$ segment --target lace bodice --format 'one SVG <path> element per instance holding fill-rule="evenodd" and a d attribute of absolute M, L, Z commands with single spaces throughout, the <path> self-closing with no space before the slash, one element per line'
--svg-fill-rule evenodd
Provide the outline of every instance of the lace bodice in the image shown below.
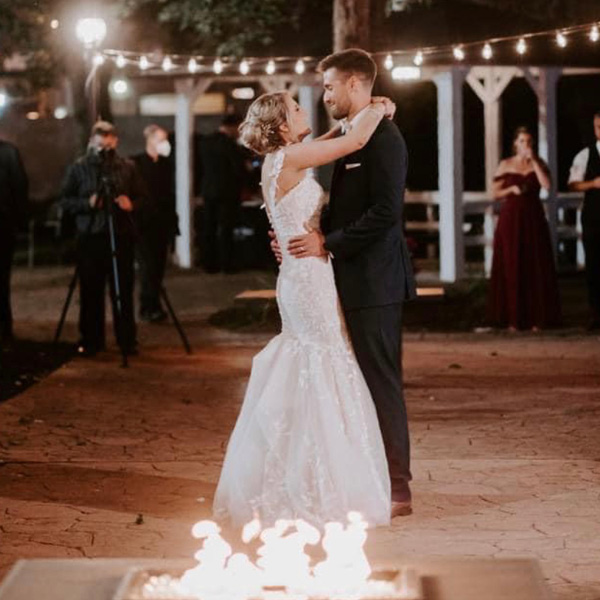
<path fill-rule="evenodd" d="M 267 156 L 262 185 L 265 206 L 271 224 L 286 256 L 285 243 L 290 237 L 307 233 L 307 227 L 318 228 L 321 211 L 325 201 L 325 195 L 321 186 L 309 173 L 290 190 L 281 197 L 277 199 L 278 185 L 278 180 L 282 170 L 285 158 L 283 148 Z"/>

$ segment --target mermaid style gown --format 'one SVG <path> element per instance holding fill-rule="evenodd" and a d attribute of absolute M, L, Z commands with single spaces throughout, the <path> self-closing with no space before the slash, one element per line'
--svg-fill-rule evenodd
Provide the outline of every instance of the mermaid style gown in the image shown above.
<path fill-rule="evenodd" d="M 304 519 L 321 528 L 328 521 L 345 521 L 348 511 L 359 511 L 371 526 L 388 524 L 390 520 L 391 496 L 388 468 L 382 439 L 373 402 L 348 338 L 336 289 L 331 261 L 321 258 L 296 259 L 286 252 L 288 239 L 306 232 L 306 224 L 317 226 L 324 199 L 323 189 L 308 175 L 280 199 L 276 200 L 277 181 L 283 165 L 284 154 L 282 149 L 266 157 L 263 185 L 266 209 L 283 252 L 283 258 L 277 282 L 277 299 L 283 329 L 254 359 L 245 398 L 228 446 L 213 506 L 215 518 L 240 526 L 258 516 L 266 527 L 279 519 Z"/>

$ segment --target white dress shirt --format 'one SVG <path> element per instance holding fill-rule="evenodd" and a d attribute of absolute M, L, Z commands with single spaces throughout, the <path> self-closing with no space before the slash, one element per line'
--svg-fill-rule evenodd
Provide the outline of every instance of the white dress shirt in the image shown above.
<path fill-rule="evenodd" d="M 589 160 L 589 146 L 580 151 L 575 157 L 572 164 L 568 183 L 584 182 L 587 169 Z M 600 154 L 600 140 L 596 142 L 596 147 L 599 154 Z"/>

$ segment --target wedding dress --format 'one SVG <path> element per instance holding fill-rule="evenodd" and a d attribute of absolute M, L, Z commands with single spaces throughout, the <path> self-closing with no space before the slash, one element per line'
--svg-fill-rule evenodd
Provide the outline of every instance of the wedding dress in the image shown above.
<path fill-rule="evenodd" d="M 283 149 L 267 156 L 262 187 L 267 211 L 283 253 L 277 285 L 277 299 L 283 330 L 255 357 L 243 405 L 229 443 L 214 502 L 214 518 L 232 521 L 238 527 L 258 516 L 265 527 L 280 519 L 304 519 L 318 527 L 330 521 L 345 521 L 348 511 L 359 511 L 371 526 L 389 524 L 391 496 L 387 463 L 374 405 L 350 344 L 336 290 L 331 261 L 321 258 L 295 259 L 285 251 L 289 238 L 305 233 L 307 224 L 317 228 L 324 199 L 323 189 L 309 174 L 280 199 L 276 199 L 277 183 L 284 161 Z"/>

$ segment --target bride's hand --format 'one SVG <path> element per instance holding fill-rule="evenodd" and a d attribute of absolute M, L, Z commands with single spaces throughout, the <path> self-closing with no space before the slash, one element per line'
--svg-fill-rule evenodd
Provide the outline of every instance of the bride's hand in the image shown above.
<path fill-rule="evenodd" d="M 375 96 L 371 98 L 371 102 L 375 104 L 376 103 L 380 103 L 384 105 L 385 111 L 384 115 L 386 118 L 393 119 L 396 111 L 396 105 L 392 100 L 387 97 L 381 96 Z"/>

